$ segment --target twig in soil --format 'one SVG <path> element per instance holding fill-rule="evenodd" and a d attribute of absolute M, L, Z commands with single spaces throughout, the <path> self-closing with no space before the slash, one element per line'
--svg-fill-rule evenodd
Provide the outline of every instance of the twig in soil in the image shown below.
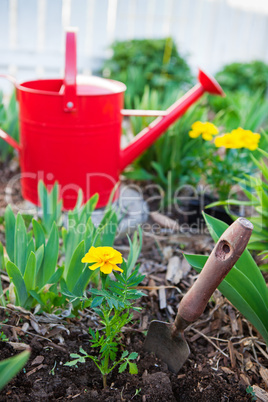
<path fill-rule="evenodd" d="M 38 337 L 48 341 L 52 343 L 53 343 L 50 339 L 40 335 L 36 333 L 37 334 L 32 334 L 32 333 L 27 331 L 23 331 L 23 332 L 32 336 L 33 337 Z M 14 326 L 13 325 L 1 323 L 0 325 L 3 326 L 9 327 L 12 328 L 19 328 Z"/>
<path fill-rule="evenodd" d="M 268 354 L 259 346 L 258 342 L 255 342 L 255 345 L 258 349 L 263 355 L 268 361 Z"/>
<path fill-rule="evenodd" d="M 199 331 L 193 327 L 191 326 L 192 327 L 187 327 L 197 333 L 203 337 L 210 343 L 224 356 L 228 358 L 229 356 L 220 349 L 210 338 L 210 337 L 207 336 L 200 331 Z"/>
<path fill-rule="evenodd" d="M 260 362 L 259 362 L 257 354 L 255 349 L 255 345 L 254 340 L 251 344 L 251 346 L 255 360 L 258 365 L 261 366 Z M 252 328 L 252 327 L 247 320 L 245 320 L 247 324 L 251 337 L 253 337 Z"/>

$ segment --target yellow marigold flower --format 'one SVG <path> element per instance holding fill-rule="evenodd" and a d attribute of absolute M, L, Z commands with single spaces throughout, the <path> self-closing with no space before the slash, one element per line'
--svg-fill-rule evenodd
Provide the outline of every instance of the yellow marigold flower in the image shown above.
<path fill-rule="evenodd" d="M 189 136 L 192 138 L 196 138 L 200 136 L 201 134 L 203 139 L 208 141 L 212 140 L 213 136 L 217 134 L 218 134 L 218 130 L 216 126 L 213 124 L 209 122 L 205 122 L 197 121 L 191 126 L 192 130 L 189 132 Z"/>
<path fill-rule="evenodd" d="M 216 147 L 235 148 L 240 148 L 240 145 L 235 137 L 230 134 L 232 133 L 226 133 L 226 134 L 216 137 L 214 142 Z"/>
<path fill-rule="evenodd" d="M 245 130 L 240 127 L 230 132 L 216 138 L 215 139 L 215 146 L 218 147 L 233 148 L 246 148 L 253 151 L 253 150 L 257 149 L 260 138 L 260 134 L 256 133 L 253 133 L 253 132 L 249 130 Z"/>
<path fill-rule="evenodd" d="M 260 134 L 256 133 L 254 133 L 250 130 L 245 130 L 240 127 L 238 129 L 234 130 L 232 130 L 231 134 L 235 136 L 240 145 L 240 147 L 248 148 L 250 150 L 255 150 L 258 146 L 258 145 L 260 138 Z"/>
<path fill-rule="evenodd" d="M 116 265 L 123 262 L 122 254 L 113 248 L 111 247 L 91 247 L 85 255 L 81 261 L 85 263 L 92 263 L 94 264 L 89 266 L 89 269 L 94 270 L 98 268 L 105 274 L 110 274 L 113 270 L 123 272 L 123 270 Z"/>

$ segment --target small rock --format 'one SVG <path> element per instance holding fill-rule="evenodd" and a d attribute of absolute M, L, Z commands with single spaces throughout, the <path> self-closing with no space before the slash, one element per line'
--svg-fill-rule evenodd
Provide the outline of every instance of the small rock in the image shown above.
<path fill-rule="evenodd" d="M 38 355 L 40 356 L 38 356 L 32 361 L 31 365 L 34 366 L 32 365 L 37 365 L 42 364 L 42 363 L 44 360 L 44 356 Z"/>
<path fill-rule="evenodd" d="M 167 389 L 169 387 L 172 392 L 171 383 L 168 374 L 167 374 L 163 372 L 158 372 L 156 373 L 144 375 L 145 373 L 143 375 L 143 383 L 146 385 L 150 385 L 158 389 L 164 387 Z"/>

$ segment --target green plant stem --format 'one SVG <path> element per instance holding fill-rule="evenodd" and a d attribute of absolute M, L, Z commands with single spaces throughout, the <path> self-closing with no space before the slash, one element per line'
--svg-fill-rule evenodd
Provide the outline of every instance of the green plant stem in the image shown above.
<path fill-rule="evenodd" d="M 107 374 L 103 374 L 103 388 L 105 389 L 107 386 Z"/>

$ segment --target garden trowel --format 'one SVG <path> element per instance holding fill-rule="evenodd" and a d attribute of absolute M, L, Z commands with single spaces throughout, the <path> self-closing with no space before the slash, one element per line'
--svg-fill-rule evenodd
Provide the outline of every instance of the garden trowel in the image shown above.
<path fill-rule="evenodd" d="M 185 362 L 190 354 L 190 350 L 183 333 L 184 329 L 191 323 L 198 319 L 203 312 L 212 294 L 228 273 L 237 261 L 243 252 L 248 242 L 252 232 L 253 226 L 249 221 L 243 218 L 238 218 L 222 235 L 215 246 L 205 264 L 197 280 L 180 302 L 177 315 L 173 324 L 157 321 L 151 321 L 144 345 L 145 349 L 150 352 L 154 352 L 156 356 L 166 363 L 170 371 L 177 373 Z"/>

